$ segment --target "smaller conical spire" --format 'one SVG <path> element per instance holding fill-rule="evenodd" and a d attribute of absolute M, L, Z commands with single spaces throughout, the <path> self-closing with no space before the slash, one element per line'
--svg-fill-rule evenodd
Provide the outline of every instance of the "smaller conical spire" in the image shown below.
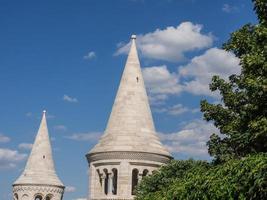
<path fill-rule="evenodd" d="M 57 175 L 55 170 L 54 165 L 52 154 L 51 144 L 50 143 L 48 130 L 47 125 L 46 116 L 46 112 L 44 109 L 42 118 L 38 132 L 29 157 L 24 171 L 22 175 L 15 181 L 14 185 L 23 184 L 39 184 L 50 185 L 63 186 L 62 182 L 59 179 Z"/>

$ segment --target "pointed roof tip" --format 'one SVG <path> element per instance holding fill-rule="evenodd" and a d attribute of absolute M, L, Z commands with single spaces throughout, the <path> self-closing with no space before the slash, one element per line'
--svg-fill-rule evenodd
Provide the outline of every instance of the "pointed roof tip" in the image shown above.
<path fill-rule="evenodd" d="M 48 111 L 44 110 L 43 111 L 42 118 L 40 126 L 43 126 L 41 125 L 45 122 L 46 124 L 46 112 Z"/>
<path fill-rule="evenodd" d="M 134 40 L 138 37 L 134 34 L 132 36 L 131 34 L 131 39 Z"/>

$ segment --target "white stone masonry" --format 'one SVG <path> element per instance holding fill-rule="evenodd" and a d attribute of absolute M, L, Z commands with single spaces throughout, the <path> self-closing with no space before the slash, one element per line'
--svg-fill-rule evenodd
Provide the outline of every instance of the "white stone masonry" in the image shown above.
<path fill-rule="evenodd" d="M 45 111 L 44 111 L 40 126 L 34 143 L 29 157 L 25 168 L 23 172 L 19 178 L 14 182 L 13 187 L 13 195 L 15 200 L 50 200 L 61 200 L 64 190 L 64 186 L 58 177 L 55 170 L 51 147 L 47 125 Z"/>
<path fill-rule="evenodd" d="M 164 148 L 157 135 L 155 130 L 151 112 L 146 92 L 135 42 L 137 36 L 133 35 L 131 46 L 119 87 L 110 117 L 104 134 L 98 143 L 87 155 L 90 170 L 89 177 L 89 200 L 130 200 L 134 199 L 136 185 L 141 181 L 143 177 L 150 174 L 164 164 L 168 163 L 172 158 L 168 151 Z"/>

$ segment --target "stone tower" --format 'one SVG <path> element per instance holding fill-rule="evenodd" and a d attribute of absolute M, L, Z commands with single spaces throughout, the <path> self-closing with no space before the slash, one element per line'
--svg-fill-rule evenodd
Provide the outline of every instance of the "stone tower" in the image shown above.
<path fill-rule="evenodd" d="M 142 75 L 140 64 L 135 42 L 137 36 L 133 35 L 130 50 L 120 84 L 112 110 L 105 132 L 96 146 L 86 155 L 89 165 L 89 200 L 109 199 L 116 200 L 130 200 L 134 198 L 135 192 L 135 188 L 139 181 L 145 176 L 150 174 L 162 165 L 169 162 L 172 157 L 166 149 L 164 148 L 156 134 Z"/>
<path fill-rule="evenodd" d="M 16 200 L 62 200 L 63 195 L 64 191 L 64 186 L 58 177 L 55 170 L 53 160 L 51 147 L 47 125 L 45 111 L 44 111 L 40 126 L 36 137 L 29 157 L 24 171 L 20 177 L 14 182 L 13 187 L 13 199 Z"/>

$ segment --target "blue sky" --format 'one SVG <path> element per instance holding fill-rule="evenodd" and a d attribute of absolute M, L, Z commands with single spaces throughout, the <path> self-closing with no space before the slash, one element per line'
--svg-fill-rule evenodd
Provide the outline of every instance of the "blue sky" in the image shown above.
<path fill-rule="evenodd" d="M 105 128 L 112 106 L 126 59 L 129 39 L 132 34 L 137 34 L 137 43 L 156 128 L 164 144 L 177 159 L 209 159 L 205 145 L 210 134 L 218 131 L 212 125 L 203 121 L 199 108 L 199 101 L 204 98 L 212 102 L 219 102 L 219 95 L 210 93 L 207 86 L 213 73 L 224 77 L 239 72 L 238 59 L 231 54 L 219 49 L 232 32 L 248 22 L 256 23 L 256 19 L 252 9 L 252 2 L 243 0 L 215 0 L 211 1 L 191 0 L 122 0 L 106 1 L 102 0 L 30 1 L 16 1 L 0 0 L 0 92 L 0 200 L 11 199 L 11 184 L 22 171 L 38 128 L 43 110 L 48 110 L 48 123 L 54 154 L 54 158 L 58 174 L 67 187 L 64 200 L 71 200 L 86 198 L 88 185 L 86 154 L 93 146 Z"/>

